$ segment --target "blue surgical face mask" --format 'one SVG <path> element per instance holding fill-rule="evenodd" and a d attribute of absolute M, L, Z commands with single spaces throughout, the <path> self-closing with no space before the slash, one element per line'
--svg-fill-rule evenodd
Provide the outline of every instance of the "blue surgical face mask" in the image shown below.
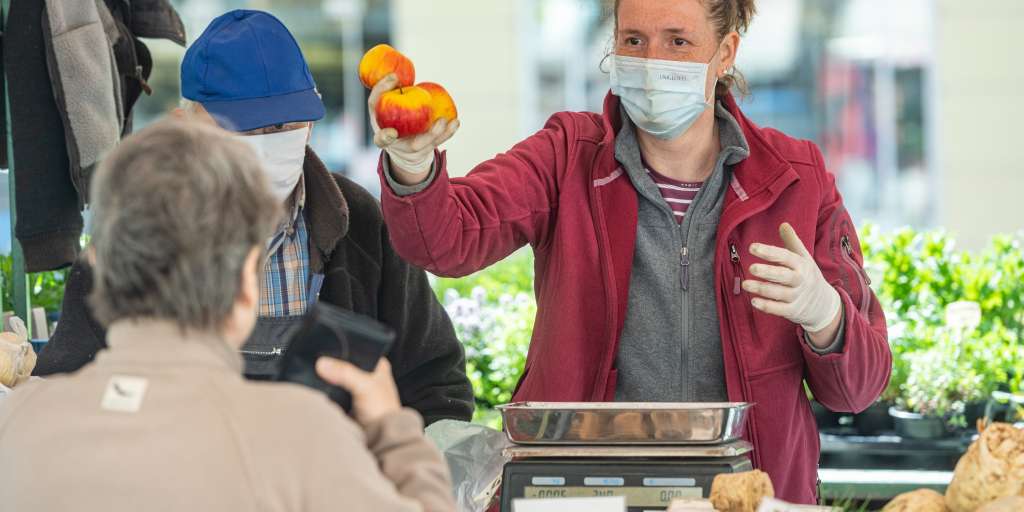
<path fill-rule="evenodd" d="M 624 108 L 635 125 L 658 138 L 668 140 L 677 138 L 690 128 L 703 112 L 712 105 L 713 97 L 706 97 L 706 87 L 709 64 L 696 62 L 680 62 L 611 55 L 611 92 L 619 97 Z"/>

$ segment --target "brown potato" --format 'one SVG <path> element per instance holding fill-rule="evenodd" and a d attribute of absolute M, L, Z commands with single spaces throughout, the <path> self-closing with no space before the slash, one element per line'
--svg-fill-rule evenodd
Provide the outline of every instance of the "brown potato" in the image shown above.
<path fill-rule="evenodd" d="M 1020 496 L 1009 496 L 990 503 L 979 508 L 976 512 L 1015 512 L 1024 511 L 1024 497 Z"/>
<path fill-rule="evenodd" d="M 737 512 L 755 512 L 765 497 L 774 497 L 775 493 L 772 482 L 767 474 L 759 470 L 732 474 L 719 474 L 714 478 L 710 494 L 710 500 L 716 509 L 720 511 Z"/>
<path fill-rule="evenodd" d="M 896 497 L 883 508 L 882 512 L 947 512 L 944 496 L 942 494 L 930 489 L 920 489 L 915 491 L 904 493 Z"/>
<path fill-rule="evenodd" d="M 1024 495 L 1024 432 L 1006 423 L 994 423 L 983 430 L 981 434 L 957 464 L 952 481 L 946 492 L 946 506 L 953 512 L 973 512 L 980 507 L 1004 497 Z"/>

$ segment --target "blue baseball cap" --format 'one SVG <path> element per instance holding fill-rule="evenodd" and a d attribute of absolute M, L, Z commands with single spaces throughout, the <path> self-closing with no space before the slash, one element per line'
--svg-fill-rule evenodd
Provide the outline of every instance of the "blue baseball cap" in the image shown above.
<path fill-rule="evenodd" d="M 295 39 L 280 20 L 266 12 L 251 10 L 233 10 L 214 19 L 201 35 L 187 50 L 181 66 L 181 88 L 183 97 L 201 104 L 223 128 L 237 132 L 286 123 L 318 120 L 323 118 L 325 109 L 307 64 Z"/>

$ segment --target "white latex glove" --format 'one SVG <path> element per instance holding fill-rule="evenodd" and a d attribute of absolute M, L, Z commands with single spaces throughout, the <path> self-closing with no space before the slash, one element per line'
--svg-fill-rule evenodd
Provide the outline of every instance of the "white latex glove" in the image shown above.
<path fill-rule="evenodd" d="M 374 132 L 374 143 L 388 154 L 392 164 L 402 171 L 413 174 L 425 174 L 430 171 L 434 160 L 435 149 L 452 137 L 459 127 L 459 123 L 457 119 L 450 123 L 444 119 L 439 119 L 429 131 L 421 134 L 400 139 L 396 130 L 392 128 L 380 129 L 376 119 L 376 107 L 382 95 L 396 88 L 399 80 L 393 73 L 378 82 L 371 92 L 368 102 L 368 109 L 371 125 Z"/>
<path fill-rule="evenodd" d="M 752 301 L 753 306 L 763 312 L 785 318 L 801 326 L 809 333 L 816 333 L 825 329 L 835 320 L 842 308 L 841 299 L 835 288 L 826 281 L 813 257 L 807 250 L 793 229 L 787 222 L 780 226 L 780 235 L 786 247 L 782 248 L 761 244 L 752 244 L 750 250 L 751 254 L 779 265 L 754 264 L 748 269 L 752 275 L 763 280 L 745 280 L 742 287 L 748 292 L 757 296 Z"/>

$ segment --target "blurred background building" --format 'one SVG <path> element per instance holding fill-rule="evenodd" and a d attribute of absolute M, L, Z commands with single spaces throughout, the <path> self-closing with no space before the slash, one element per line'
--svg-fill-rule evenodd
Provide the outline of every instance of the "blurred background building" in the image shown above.
<path fill-rule="evenodd" d="M 1024 2 L 1017 0 L 759 0 L 759 14 L 741 47 L 738 68 L 746 74 L 752 90 L 742 107 L 757 122 L 818 143 L 856 221 L 876 221 L 883 226 L 948 227 L 966 247 L 978 246 L 992 234 L 1024 229 L 1024 169 L 1015 150 L 1016 123 L 1024 114 L 1024 94 L 1015 88 L 1024 73 L 1016 64 L 1011 38 L 1024 22 Z M 451 174 L 462 174 L 540 128 L 550 114 L 562 110 L 599 110 L 608 88 L 608 76 L 598 66 L 611 45 L 611 22 L 606 2 L 598 0 L 174 0 L 193 41 L 213 17 L 236 7 L 270 10 L 287 24 L 299 40 L 327 105 L 327 117 L 314 129 L 312 144 L 332 169 L 342 171 L 373 191 L 380 192 L 375 174 L 377 151 L 369 145 L 364 91 L 354 71 L 363 50 L 381 42 L 390 42 L 415 60 L 419 79 L 440 82 L 448 88 L 458 103 L 463 128 L 448 145 Z M 155 93 L 136 106 L 137 127 L 150 122 L 178 104 L 178 66 L 184 50 L 166 42 L 151 42 L 156 63 L 151 82 Z"/>

